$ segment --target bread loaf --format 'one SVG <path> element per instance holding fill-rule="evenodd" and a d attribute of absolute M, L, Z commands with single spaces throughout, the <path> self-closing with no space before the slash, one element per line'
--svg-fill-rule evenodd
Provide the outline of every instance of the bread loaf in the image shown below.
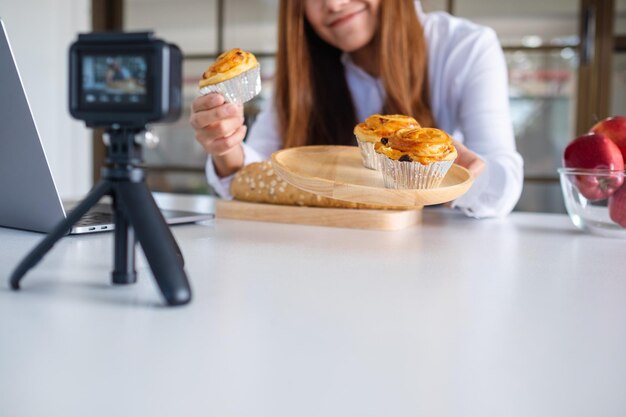
<path fill-rule="evenodd" d="M 393 207 L 349 202 L 333 199 L 307 192 L 289 184 L 276 175 L 269 160 L 247 165 L 235 175 L 231 184 L 231 193 L 234 199 L 248 202 L 317 207 L 375 209 L 394 209 Z"/>

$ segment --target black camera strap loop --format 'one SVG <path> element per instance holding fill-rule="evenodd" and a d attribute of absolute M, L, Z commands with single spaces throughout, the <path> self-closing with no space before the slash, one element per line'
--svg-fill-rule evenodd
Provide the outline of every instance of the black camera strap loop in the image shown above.
<path fill-rule="evenodd" d="M 80 218 L 105 195 L 110 195 L 113 199 L 115 228 L 114 245 L 114 269 L 112 273 L 112 283 L 117 284 L 130 284 L 136 282 L 135 259 L 135 248 L 137 240 L 141 246 L 162 294 L 169 305 L 180 305 L 188 303 L 191 299 L 191 289 L 184 268 L 184 261 L 180 250 L 153 197 L 146 184 L 143 170 L 135 165 L 142 161 L 142 149 L 135 141 L 135 136 L 141 132 L 136 129 L 117 129 L 108 131 L 110 142 L 107 148 L 107 164 L 102 171 L 102 179 L 88 194 L 83 201 L 36 246 L 17 267 L 10 278 L 11 287 L 16 290 L 20 288 L 20 282 L 26 272 L 37 264 L 62 236 L 63 237 Z"/>

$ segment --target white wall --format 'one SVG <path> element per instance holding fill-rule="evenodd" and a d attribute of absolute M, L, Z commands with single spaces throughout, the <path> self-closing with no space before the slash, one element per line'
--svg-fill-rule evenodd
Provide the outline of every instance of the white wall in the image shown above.
<path fill-rule="evenodd" d="M 80 198 L 88 191 L 92 184 L 91 158 L 92 146 L 91 131 L 85 128 L 83 123 L 73 120 L 70 116 L 68 110 L 67 74 L 68 48 L 79 32 L 90 31 L 90 0 L 0 0 L 0 16 L 4 21 L 22 79 L 44 146 L 53 175 L 62 198 Z"/>

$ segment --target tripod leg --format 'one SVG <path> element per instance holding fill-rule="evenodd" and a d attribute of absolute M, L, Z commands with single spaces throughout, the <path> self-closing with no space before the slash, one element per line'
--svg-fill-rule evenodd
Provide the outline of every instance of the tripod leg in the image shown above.
<path fill-rule="evenodd" d="M 28 270 L 35 266 L 54 245 L 58 240 L 69 232 L 74 224 L 94 205 L 105 195 L 111 191 L 111 184 L 105 181 L 100 181 L 88 194 L 85 198 L 75 209 L 70 212 L 66 218 L 56 226 L 20 263 L 13 272 L 10 278 L 10 285 L 15 290 L 19 289 L 19 283 Z"/>
<path fill-rule="evenodd" d="M 113 204 L 115 216 L 114 256 L 114 269 L 112 273 L 112 284 L 131 284 L 137 282 L 137 276 L 135 268 L 135 237 L 133 228 L 128 222 L 121 208 L 119 200 L 116 195 L 113 195 Z"/>
<path fill-rule="evenodd" d="M 159 287 L 168 304 L 173 305 L 180 305 L 188 303 L 191 299 L 191 290 L 185 273 L 181 265 L 180 259 L 176 252 L 177 244 L 171 232 L 145 183 L 146 182 L 129 182 L 123 181 L 114 184 L 114 191 L 123 209 L 129 224 L 134 228 L 137 240 L 141 245 Z"/>

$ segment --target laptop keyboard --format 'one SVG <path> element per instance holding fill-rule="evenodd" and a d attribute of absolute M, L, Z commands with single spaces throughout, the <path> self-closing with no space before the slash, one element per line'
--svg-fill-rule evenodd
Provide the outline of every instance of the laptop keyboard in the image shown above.
<path fill-rule="evenodd" d="M 113 224 L 113 216 L 112 207 L 110 204 L 102 203 L 98 203 L 88 210 L 88 212 L 83 215 L 75 225 L 76 226 L 82 226 L 105 225 Z M 65 203 L 64 205 L 67 212 L 72 211 L 76 203 L 71 203 L 69 204 Z"/>
<path fill-rule="evenodd" d="M 74 227 L 79 227 L 86 228 L 90 231 L 112 230 L 114 227 L 114 218 L 112 205 L 108 203 L 98 203 L 92 207 L 75 223 Z M 189 223 L 213 218 L 213 214 L 204 214 L 182 211 L 160 209 L 161 213 L 168 224 L 176 224 Z M 71 211 L 76 205 L 76 203 L 64 203 L 66 213 Z M 81 233 L 87 231 L 83 230 Z"/>
<path fill-rule="evenodd" d="M 76 225 L 77 226 L 84 226 L 104 224 L 113 224 L 113 217 L 112 213 L 108 212 L 89 211 L 80 218 Z"/>

